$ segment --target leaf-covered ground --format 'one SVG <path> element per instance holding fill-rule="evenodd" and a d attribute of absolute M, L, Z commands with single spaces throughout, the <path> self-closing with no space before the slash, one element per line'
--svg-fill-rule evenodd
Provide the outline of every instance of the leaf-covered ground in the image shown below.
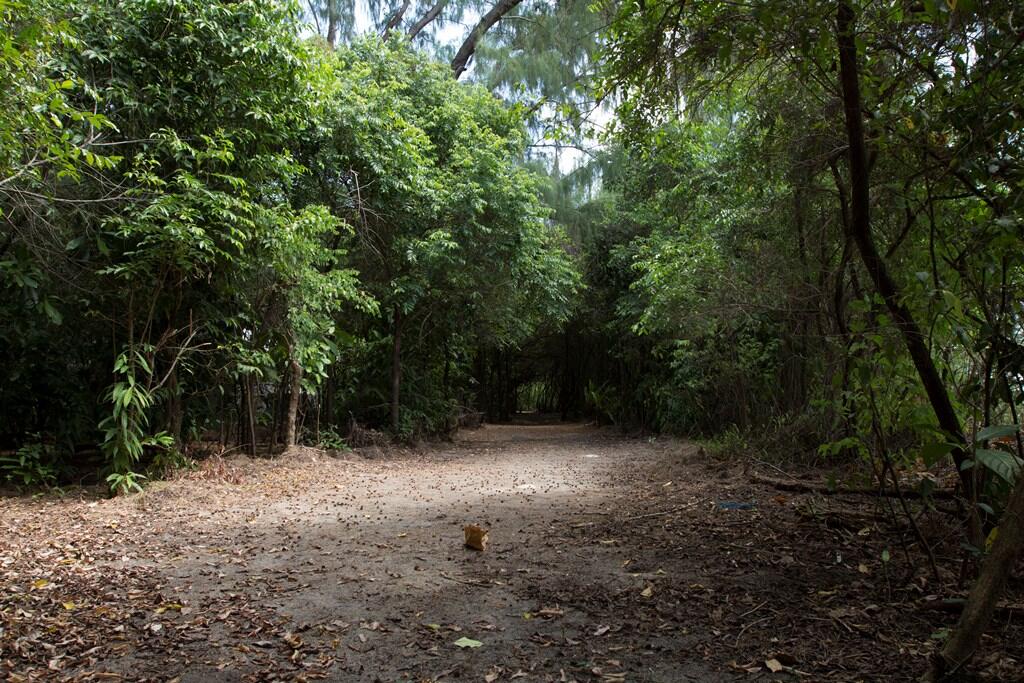
<path fill-rule="evenodd" d="M 431 450 L 336 454 L 299 449 L 275 460 L 213 459 L 175 481 L 155 485 L 139 496 L 109 500 L 94 492 L 0 501 L 0 680 L 355 681 L 840 681 L 911 680 L 921 671 L 941 629 L 954 623 L 954 613 L 931 608 L 955 589 L 955 563 L 939 558 L 944 572 L 938 585 L 922 557 L 901 551 L 906 532 L 888 524 L 885 503 L 861 498 L 782 493 L 752 481 L 740 467 L 714 463 L 692 446 L 668 440 L 638 440 L 580 425 L 489 426 Z M 978 659 L 987 680 L 1020 681 L 1024 636 L 1020 610 L 1003 610 Z M 490 546 L 483 554 L 463 548 L 463 525 L 469 522 L 490 528 Z M 943 532 L 936 514 L 919 519 L 932 533 Z M 1015 578 L 1009 603 L 1020 602 L 1021 584 Z"/>

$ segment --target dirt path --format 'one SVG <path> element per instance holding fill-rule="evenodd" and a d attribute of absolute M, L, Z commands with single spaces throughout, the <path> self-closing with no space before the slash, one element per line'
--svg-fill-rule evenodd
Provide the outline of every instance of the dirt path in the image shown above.
<path fill-rule="evenodd" d="M 274 461 L 209 461 L 198 471 L 129 499 L 14 499 L 0 502 L 0 679 L 239 681 L 243 680 L 430 681 L 618 681 L 865 680 L 864 672 L 912 672 L 922 664 L 935 618 L 901 614 L 891 593 L 865 603 L 864 590 L 881 591 L 867 575 L 879 571 L 871 533 L 828 543 L 804 543 L 823 529 L 802 527 L 791 500 L 753 487 L 734 471 L 711 467 L 689 446 L 676 442 L 635 440 L 580 425 L 491 426 L 465 434 L 454 444 L 419 453 L 390 452 L 372 460 L 353 453 L 334 458 L 308 449 Z M 491 545 L 483 554 L 462 548 L 462 526 L 470 521 L 491 528 Z M 756 502 L 754 509 L 722 510 L 720 504 Z M 771 674 L 764 661 L 773 659 L 788 670 Z M 480 642 L 480 647 L 457 647 L 461 637 Z"/>

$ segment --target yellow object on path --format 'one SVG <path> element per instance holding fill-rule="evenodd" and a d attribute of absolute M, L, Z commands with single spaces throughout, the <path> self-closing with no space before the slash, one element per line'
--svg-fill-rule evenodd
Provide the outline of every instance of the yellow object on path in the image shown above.
<path fill-rule="evenodd" d="M 465 539 L 465 543 L 466 547 L 476 550 L 481 551 L 485 550 L 488 543 L 488 537 L 489 531 L 475 524 L 471 524 L 464 527 Z"/>

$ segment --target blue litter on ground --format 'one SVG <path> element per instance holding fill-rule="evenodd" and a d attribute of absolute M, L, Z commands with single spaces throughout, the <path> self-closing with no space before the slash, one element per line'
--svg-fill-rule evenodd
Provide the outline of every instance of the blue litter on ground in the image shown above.
<path fill-rule="evenodd" d="M 756 503 L 750 502 L 720 501 L 716 503 L 718 510 L 750 510 L 756 508 Z"/>

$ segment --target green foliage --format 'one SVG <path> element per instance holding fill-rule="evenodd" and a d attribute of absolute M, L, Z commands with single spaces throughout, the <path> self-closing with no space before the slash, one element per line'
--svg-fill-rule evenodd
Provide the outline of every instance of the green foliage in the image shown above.
<path fill-rule="evenodd" d="M 47 2 L 5 2 L 0 4 L 0 101 L 4 116 L 0 118 L 0 195 L 6 202 L 25 202 L 23 183 L 39 180 L 43 172 L 78 179 L 83 167 L 109 168 L 116 158 L 90 150 L 91 143 L 112 125 L 103 115 L 74 106 L 74 94 L 84 85 L 74 74 L 63 70 L 53 56 L 53 51 L 63 46 L 73 50 L 78 43 L 68 23 L 60 17 L 59 4 Z"/>
<path fill-rule="evenodd" d="M 100 443 L 103 463 L 71 458 L 72 467 L 101 466 L 115 490 L 135 490 L 143 475 L 189 462 L 190 441 L 214 438 L 239 443 L 283 439 L 286 424 L 307 435 L 314 418 L 330 432 L 353 419 L 377 423 L 388 380 L 385 358 L 399 318 L 407 335 L 403 428 L 408 435 L 447 430 L 456 407 L 474 401 L 470 365 L 474 349 L 515 345 L 542 325 L 566 318 L 579 279 L 565 242 L 538 200 L 539 180 L 522 165 L 526 141 L 521 115 L 484 89 L 457 84 L 448 68 L 401 43 L 368 39 L 333 53 L 305 36 L 297 5 L 273 0 L 210 1 L 200 0 L 49 0 L 39 3 L 0 3 L 4 32 L 0 63 L 0 185 L 5 230 L 0 236 L 0 416 L 0 446 L 21 446 L 32 431 L 76 451 Z"/>
<path fill-rule="evenodd" d="M 114 372 L 119 378 L 108 390 L 107 399 L 111 404 L 111 414 L 98 425 L 103 434 L 102 449 L 115 472 L 127 472 L 140 461 L 146 448 L 169 448 L 174 445 L 173 438 L 164 431 L 150 436 L 146 433 L 149 426 L 148 412 L 155 400 L 149 386 L 152 376 L 149 364 L 140 350 L 135 349 L 121 354 L 115 361 Z"/>
<path fill-rule="evenodd" d="M 59 471 L 55 450 L 49 445 L 39 442 L 30 442 L 19 448 L 13 456 L 0 456 L 0 475 L 4 482 L 31 488 L 36 487 L 50 487 L 56 484 Z"/>
<path fill-rule="evenodd" d="M 934 465 L 957 449 L 977 452 L 966 464 L 985 468 L 976 475 L 991 510 L 1005 494 L 1021 454 L 970 445 L 941 431 L 904 338 L 892 319 L 893 303 L 873 292 L 872 279 L 849 235 L 851 193 L 836 59 L 835 5 L 662 1 L 620 6 L 609 30 L 602 93 L 620 99 L 613 137 L 625 160 L 604 186 L 626 227 L 616 238 L 609 257 L 592 272 L 614 314 L 602 314 L 606 330 L 645 335 L 654 360 L 650 388 L 635 392 L 656 409 L 648 422 L 716 432 L 728 426 L 786 424 L 785 414 L 814 414 L 823 454 L 856 453 L 876 466 Z M 907 315 L 922 329 L 963 433 L 1000 434 L 987 426 L 1013 420 L 1024 397 L 1021 381 L 1024 244 L 1019 230 L 1024 212 L 1019 117 L 1007 115 L 1007 103 L 1024 100 L 1020 71 L 1022 56 L 1011 3 L 854 3 L 862 106 L 871 168 L 870 229 Z M 646 364 L 621 350 L 618 359 L 638 369 Z"/>
<path fill-rule="evenodd" d="M 752 443 L 749 435 L 743 434 L 736 426 L 732 426 L 708 441 L 703 442 L 708 454 L 715 458 L 734 459 L 749 454 L 752 450 L 756 452 L 760 445 L 756 443 Z"/>
<path fill-rule="evenodd" d="M 194 469 L 197 463 L 193 459 L 188 457 L 172 446 L 172 447 L 156 449 L 147 471 L 148 478 L 161 478 L 168 475 L 177 470 L 187 470 Z"/>
<path fill-rule="evenodd" d="M 129 495 L 133 493 L 137 493 L 143 490 L 142 484 L 147 478 L 145 475 L 130 471 L 111 473 L 106 479 L 112 494 L 117 495 Z"/>
<path fill-rule="evenodd" d="M 1012 454 L 1000 450 L 990 449 L 975 449 L 973 462 L 979 464 L 997 475 L 1004 481 L 1012 486 L 1019 474 L 1022 464 L 1021 459 Z M 967 460 L 964 465 L 971 465 L 973 461 Z"/>
<path fill-rule="evenodd" d="M 346 451 L 351 450 L 343 436 L 339 434 L 333 427 L 320 431 L 317 447 L 325 450 Z"/>
<path fill-rule="evenodd" d="M 405 439 L 423 432 L 446 431 L 453 409 L 454 393 L 468 391 L 466 373 L 450 367 L 475 347 L 519 344 L 545 322 L 567 318 L 578 277 L 562 236 L 545 222 L 546 213 L 537 200 L 538 179 L 519 164 L 526 140 L 520 117 L 482 88 L 456 84 L 447 65 L 436 63 L 396 42 L 367 39 L 336 51 L 329 63 L 332 76 L 322 126 L 303 148 L 302 163 L 312 171 L 297 185 L 300 201 L 321 202 L 355 232 L 349 253 L 365 287 L 386 317 L 364 319 L 368 340 L 387 359 L 386 342 L 412 329 L 419 335 L 414 351 L 401 356 L 407 390 L 402 400 L 403 417 L 398 430 Z M 360 392 L 386 397 L 387 366 L 372 364 L 364 369 Z M 341 409 L 366 414 L 365 407 L 352 403 Z M 381 419 L 369 410 L 368 420 Z"/>

